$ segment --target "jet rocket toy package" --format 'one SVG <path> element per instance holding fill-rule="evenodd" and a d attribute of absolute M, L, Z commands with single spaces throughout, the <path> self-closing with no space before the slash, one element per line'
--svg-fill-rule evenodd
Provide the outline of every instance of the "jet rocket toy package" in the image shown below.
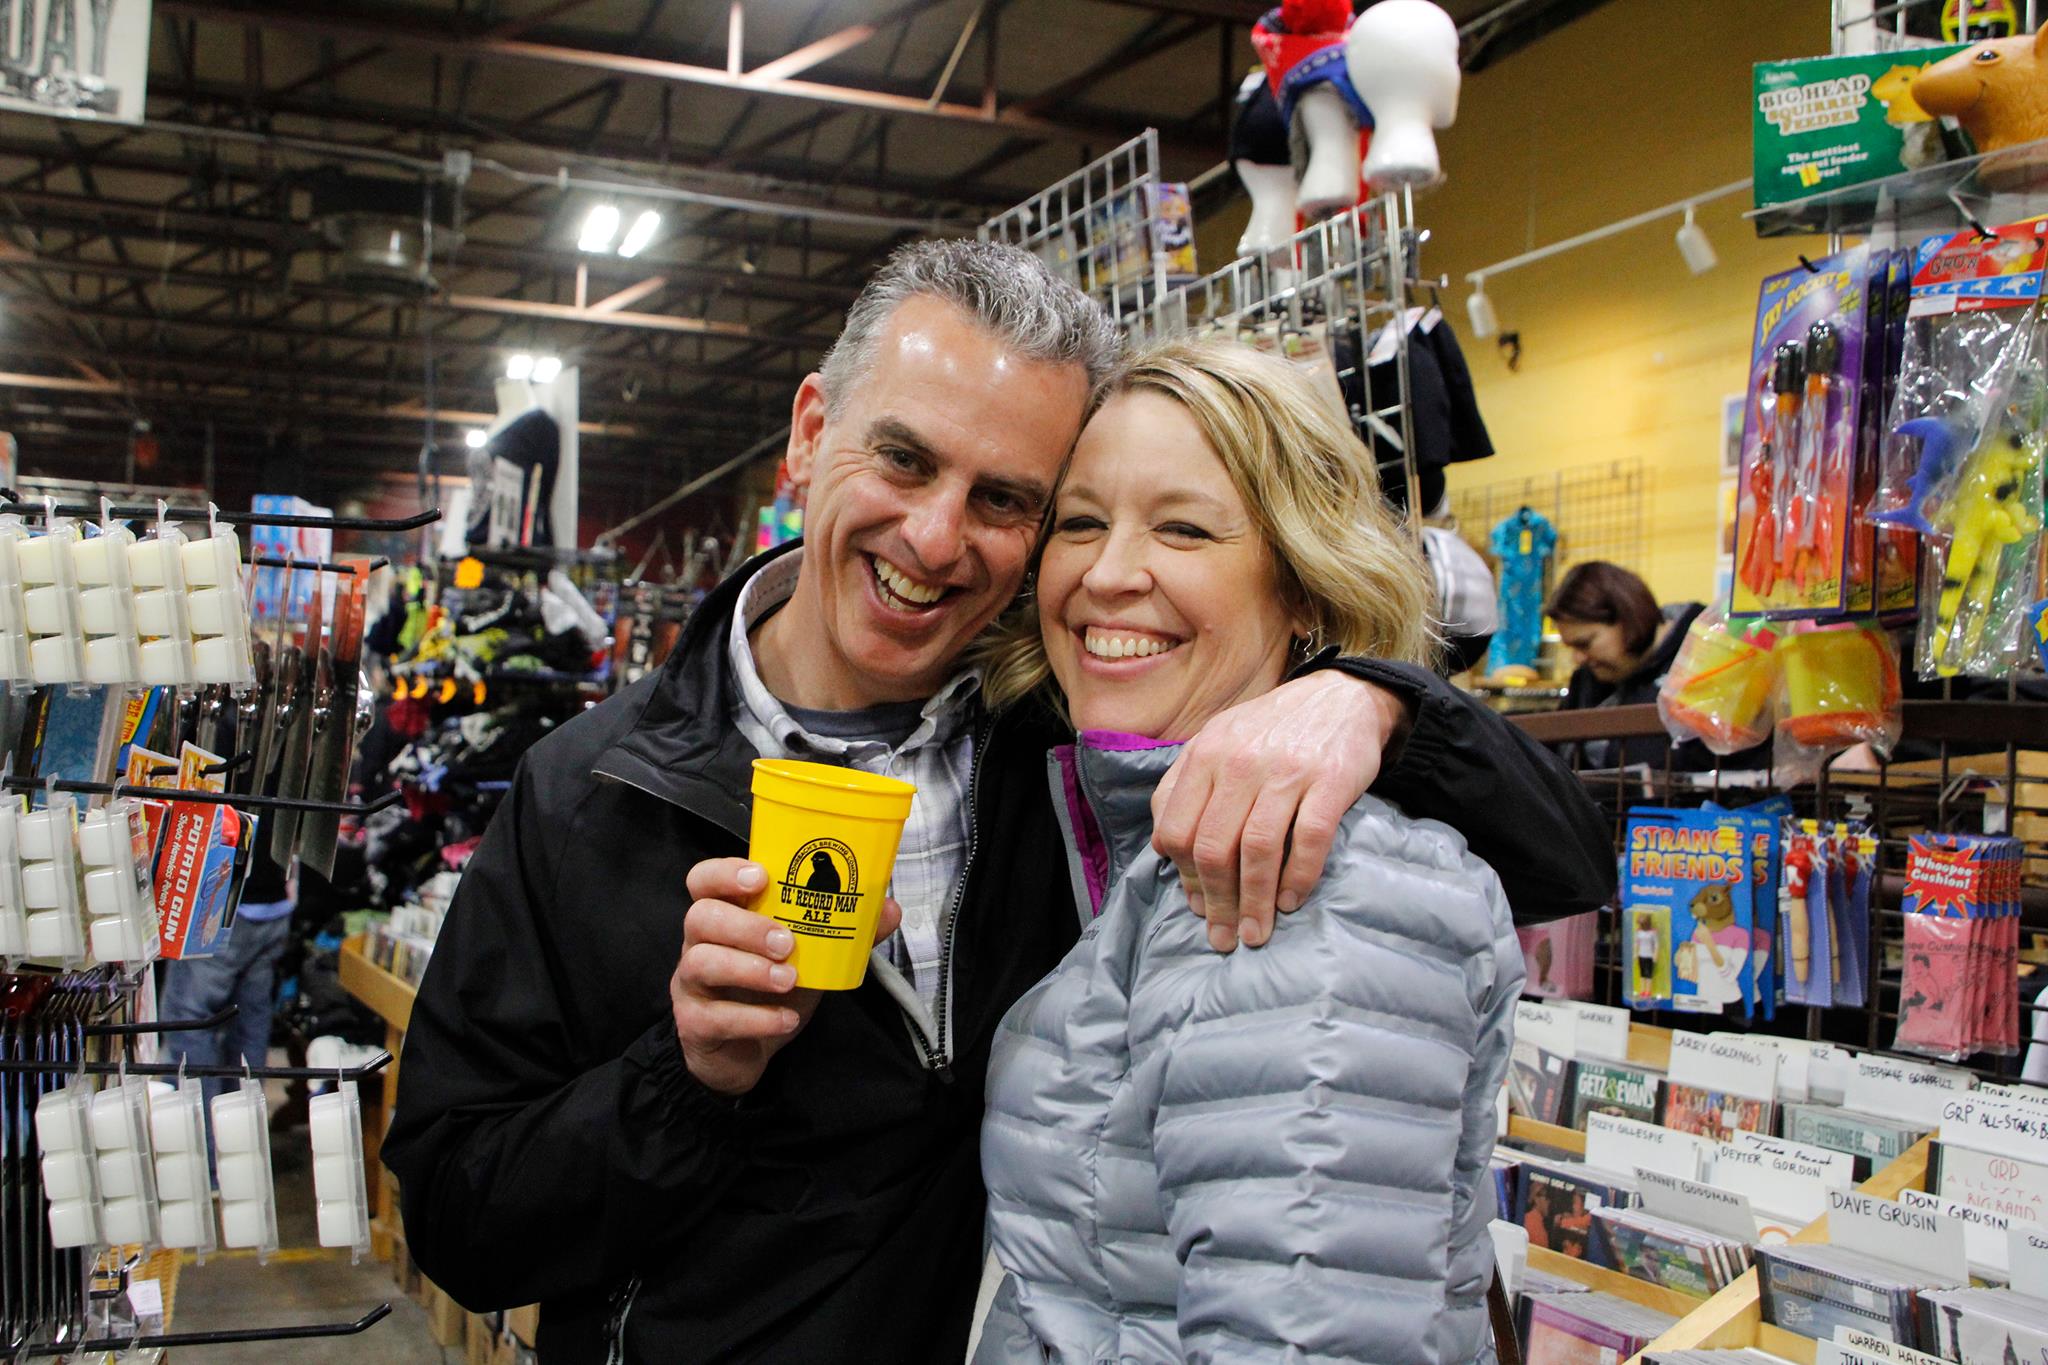
<path fill-rule="evenodd" d="M 1754 871 L 1750 816 L 1726 811 L 1639 808 L 1631 812 L 1627 826 L 1621 890 L 1622 941 L 1630 950 L 1629 1003 L 1636 1008 L 1667 1008 L 1683 1012 L 1719 1013 L 1738 1003 L 1747 1014 L 1755 1012 L 1757 987 L 1753 953 L 1767 959 L 1753 911 L 1752 882 Z"/>

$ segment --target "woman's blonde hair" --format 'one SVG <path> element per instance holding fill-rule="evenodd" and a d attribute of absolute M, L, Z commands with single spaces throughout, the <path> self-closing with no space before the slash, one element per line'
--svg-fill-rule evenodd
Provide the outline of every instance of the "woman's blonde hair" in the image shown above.
<path fill-rule="evenodd" d="M 1434 584 L 1415 541 L 1382 499 L 1375 462 L 1354 432 L 1331 412 L 1312 383 L 1286 361 L 1234 342 L 1175 340 L 1134 353 L 1106 382 L 1101 404 L 1137 391 L 1163 394 L 1187 410 L 1226 469 L 1254 524 L 1273 555 L 1279 588 L 1289 612 L 1311 625 L 1307 648 L 1335 645 L 1343 654 L 1425 663 L 1433 650 Z M 978 651 L 988 703 L 999 708 L 1048 686 L 1050 674 L 1041 636 L 1035 598 L 1028 595 L 993 627 Z"/>

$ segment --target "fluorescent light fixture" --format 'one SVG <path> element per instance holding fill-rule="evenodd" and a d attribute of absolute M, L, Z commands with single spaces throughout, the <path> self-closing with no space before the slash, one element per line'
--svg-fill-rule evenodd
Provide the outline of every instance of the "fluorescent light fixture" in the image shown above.
<path fill-rule="evenodd" d="M 1494 336 L 1499 330 L 1499 320 L 1493 304 L 1485 289 L 1483 277 L 1472 277 L 1473 292 L 1467 300 L 1468 316 L 1475 339 L 1485 339 Z"/>
<path fill-rule="evenodd" d="M 551 355 L 543 355 L 534 360 L 531 377 L 535 384 L 548 384 L 553 382 L 561 371 L 562 363 L 559 357 Z"/>
<path fill-rule="evenodd" d="M 662 217 L 658 211 L 649 209 L 640 213 L 618 247 L 617 254 L 624 259 L 636 256 L 649 244 L 661 225 Z"/>
<path fill-rule="evenodd" d="M 614 204 L 600 203 L 590 209 L 582 225 L 578 243 L 579 250 L 589 253 L 604 253 L 609 251 L 620 224 L 620 212 Z"/>
<path fill-rule="evenodd" d="M 1684 222 L 1675 235 L 1675 242 L 1691 272 L 1697 276 L 1711 270 L 1719 263 L 1717 253 L 1703 229 L 1696 224 L 1694 206 L 1687 205 Z"/>
<path fill-rule="evenodd" d="M 520 352 L 510 355 L 506 363 L 505 374 L 506 378 L 517 381 L 529 379 L 533 374 L 535 363 L 534 357 L 529 353 Z"/>
<path fill-rule="evenodd" d="M 464 435 L 464 444 L 471 449 L 481 448 L 486 442 L 487 436 L 483 429 L 473 428 L 466 431 Z"/>

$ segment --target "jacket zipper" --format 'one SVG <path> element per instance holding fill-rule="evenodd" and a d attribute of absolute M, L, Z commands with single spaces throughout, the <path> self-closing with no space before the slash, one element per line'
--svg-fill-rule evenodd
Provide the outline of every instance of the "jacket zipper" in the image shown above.
<path fill-rule="evenodd" d="M 637 1277 L 630 1280 L 612 1296 L 611 1309 L 607 1316 L 605 1331 L 606 1350 L 605 1365 L 625 1365 L 624 1334 L 626 1322 L 642 1283 Z"/>
<path fill-rule="evenodd" d="M 979 796 L 985 748 L 994 727 L 985 720 L 977 726 L 970 763 L 969 798 L 970 823 L 968 844 L 961 874 L 941 927 L 941 947 L 938 982 L 934 1002 L 933 1017 L 941 1035 L 936 1049 L 919 1037 L 926 1065 L 943 1081 L 950 1083 L 952 1079 L 950 1048 L 952 1030 L 947 998 L 951 982 L 953 946 L 958 917 L 974 864 L 980 825 Z"/>

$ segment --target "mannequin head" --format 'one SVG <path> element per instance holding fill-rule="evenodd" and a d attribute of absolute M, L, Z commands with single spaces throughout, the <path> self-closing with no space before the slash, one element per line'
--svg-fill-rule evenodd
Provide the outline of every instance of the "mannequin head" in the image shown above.
<path fill-rule="evenodd" d="M 1230 161 L 1252 202 L 1250 218 L 1236 248 L 1238 256 L 1260 255 L 1281 249 L 1296 230 L 1297 196 L 1295 175 L 1291 162 L 1288 127 L 1263 67 L 1250 73 L 1242 83 L 1233 108 L 1229 146 Z"/>
<path fill-rule="evenodd" d="M 1346 55 L 1352 85 L 1372 112 L 1374 132 L 1364 166 L 1364 178 L 1376 191 L 1423 183 L 1437 179 L 1441 169 L 1432 130 L 1448 128 L 1455 120 L 1460 83 L 1457 28 L 1446 12 L 1428 0 L 1383 0 L 1360 13 L 1350 26 Z"/>

